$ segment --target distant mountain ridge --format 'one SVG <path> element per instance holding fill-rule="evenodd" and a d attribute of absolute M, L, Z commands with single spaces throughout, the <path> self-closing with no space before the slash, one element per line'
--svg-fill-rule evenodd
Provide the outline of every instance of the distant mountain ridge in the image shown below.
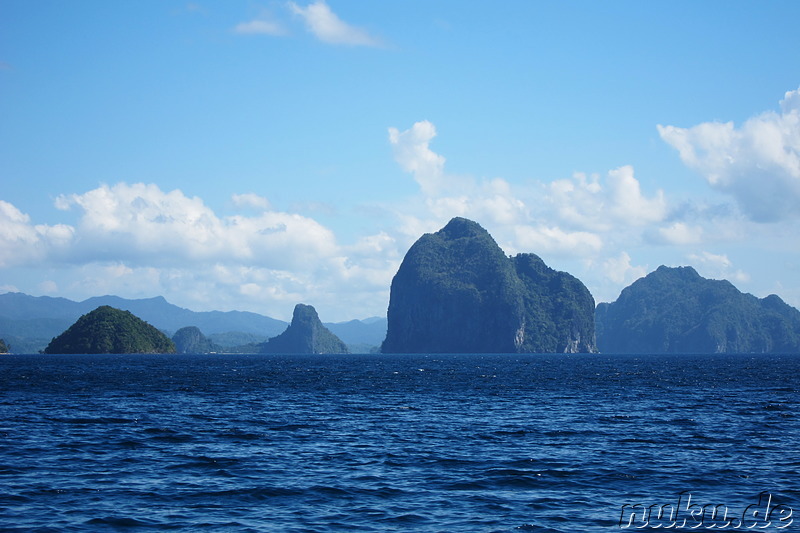
<path fill-rule="evenodd" d="M 79 302 L 60 297 L 36 296 L 15 292 L 0 294 L 0 338 L 4 338 L 16 353 L 35 353 L 44 348 L 55 336 L 59 335 L 80 317 L 102 305 L 106 305 L 128 311 L 170 335 L 187 326 L 196 326 L 207 336 L 222 337 L 233 332 L 261 337 L 276 337 L 288 327 L 287 322 L 251 312 L 235 311 L 210 311 L 196 312 L 171 304 L 163 296 L 141 299 L 127 299 L 111 295 L 95 297 Z M 379 346 L 385 336 L 386 318 L 370 318 L 364 322 L 356 320 L 339 323 L 325 323 L 327 327 L 348 345 Z"/>

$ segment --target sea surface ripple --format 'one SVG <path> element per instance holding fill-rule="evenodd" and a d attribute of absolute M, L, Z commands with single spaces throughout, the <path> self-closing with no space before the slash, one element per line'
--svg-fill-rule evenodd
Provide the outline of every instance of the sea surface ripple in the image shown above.
<path fill-rule="evenodd" d="M 701 503 L 721 503 L 740 513 L 764 492 L 797 511 L 793 525 L 784 531 L 800 531 L 800 355 L 482 355 L 308 355 L 98 356 L 0 355 L 0 530 L 32 532 L 149 530 L 319 532 L 521 532 L 619 531 L 622 505 L 675 503 L 682 491 Z"/>

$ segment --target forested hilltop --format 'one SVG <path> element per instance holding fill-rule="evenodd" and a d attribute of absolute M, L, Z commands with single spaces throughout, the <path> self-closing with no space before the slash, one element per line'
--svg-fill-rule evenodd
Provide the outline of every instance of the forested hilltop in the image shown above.
<path fill-rule="evenodd" d="M 800 311 L 788 305 L 775 294 L 762 299 L 741 292 L 728 281 L 702 278 L 692 267 L 661 267 L 624 289 L 614 303 L 601 303 L 596 310 L 596 326 L 598 346 L 601 352 L 612 353 L 741 353 L 800 352 Z"/>
<path fill-rule="evenodd" d="M 50 354 L 99 354 L 160 353 L 175 353 L 175 345 L 168 337 L 154 327 L 140 319 L 128 311 L 124 311 L 107 306 L 101 306 L 80 318 L 62 334 L 53 339 L 43 352 Z"/>

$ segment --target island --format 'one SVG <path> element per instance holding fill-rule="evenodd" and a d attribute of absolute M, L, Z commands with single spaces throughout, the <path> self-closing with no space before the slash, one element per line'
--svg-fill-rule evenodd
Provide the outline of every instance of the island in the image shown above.
<path fill-rule="evenodd" d="M 45 354 L 113 354 L 176 353 L 175 345 L 164 333 L 129 312 L 103 305 L 80 317 L 76 322 L 60 335 L 54 338 L 44 350 Z"/>
<path fill-rule="evenodd" d="M 349 352 L 346 344 L 321 323 L 317 312 L 313 306 L 298 303 L 294 308 L 292 321 L 285 331 L 279 335 L 269 339 L 264 343 L 258 345 L 258 352 L 263 353 L 310 354 L 344 354 Z"/>
<path fill-rule="evenodd" d="M 623 290 L 615 302 L 598 304 L 596 311 L 597 340 L 599 349 L 606 353 L 737 353 L 800 352 L 800 311 L 788 305 L 778 295 L 770 295 L 762 299 L 741 292 L 728 281 L 702 278 L 691 266 L 675 267 L 660 266 L 657 270 L 638 280 Z"/>
<path fill-rule="evenodd" d="M 6 343 L 4 339 L 0 339 L 0 354 L 7 354 L 10 352 L 10 348 Z"/>
<path fill-rule="evenodd" d="M 180 329 L 172 336 L 172 340 L 175 344 L 177 353 L 186 354 L 201 354 L 216 353 L 222 351 L 222 347 L 214 343 L 204 335 L 198 327 L 194 326 L 187 326 Z"/>
<path fill-rule="evenodd" d="M 457 217 L 436 233 L 424 235 L 414 243 L 405 256 L 391 283 L 387 334 L 381 348 L 382 353 L 529 353 L 536 352 L 559 353 L 591 353 L 596 351 L 594 325 L 594 299 L 583 283 L 568 273 L 556 271 L 547 266 L 541 258 L 531 253 L 508 257 L 484 228 L 474 221 Z"/>

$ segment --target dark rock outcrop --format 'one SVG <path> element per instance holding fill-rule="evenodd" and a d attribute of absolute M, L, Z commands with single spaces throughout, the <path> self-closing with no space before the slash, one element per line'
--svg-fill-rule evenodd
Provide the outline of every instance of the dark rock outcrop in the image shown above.
<path fill-rule="evenodd" d="M 99 354 L 104 353 L 117 354 L 140 353 L 175 353 L 175 345 L 169 338 L 156 328 L 127 311 L 123 311 L 109 306 L 102 306 L 82 316 L 62 334 L 54 338 L 45 349 L 43 353 L 54 354 Z"/>
<path fill-rule="evenodd" d="M 594 352 L 594 300 L 584 285 L 571 275 L 551 269 L 535 254 L 521 254 L 513 258 L 507 257 L 487 231 L 475 222 L 462 218 L 454 218 L 440 231 L 422 236 L 409 250 L 392 282 L 388 318 L 388 331 L 382 347 L 383 353 L 507 353 L 530 352 Z"/>
<path fill-rule="evenodd" d="M 600 350 L 609 353 L 739 353 L 800 352 L 800 311 L 783 302 L 777 295 L 770 295 L 763 299 L 741 292 L 728 281 L 702 278 L 692 267 L 661 267 L 624 289 L 614 303 L 601 303 L 596 310 L 597 339 Z"/>
<path fill-rule="evenodd" d="M 172 340 L 175 344 L 178 353 L 187 354 L 200 354 L 215 353 L 221 351 L 221 347 L 215 344 L 204 335 L 199 328 L 192 326 L 188 326 L 180 329 L 173 335 Z"/>
<path fill-rule="evenodd" d="M 323 353 L 333 354 L 338 353 L 349 353 L 347 345 L 332 333 L 322 324 L 314 307 L 302 304 L 297 304 L 294 310 L 291 323 L 285 331 L 276 337 L 270 339 L 259 346 L 261 353 L 300 353 L 304 354 Z"/>

